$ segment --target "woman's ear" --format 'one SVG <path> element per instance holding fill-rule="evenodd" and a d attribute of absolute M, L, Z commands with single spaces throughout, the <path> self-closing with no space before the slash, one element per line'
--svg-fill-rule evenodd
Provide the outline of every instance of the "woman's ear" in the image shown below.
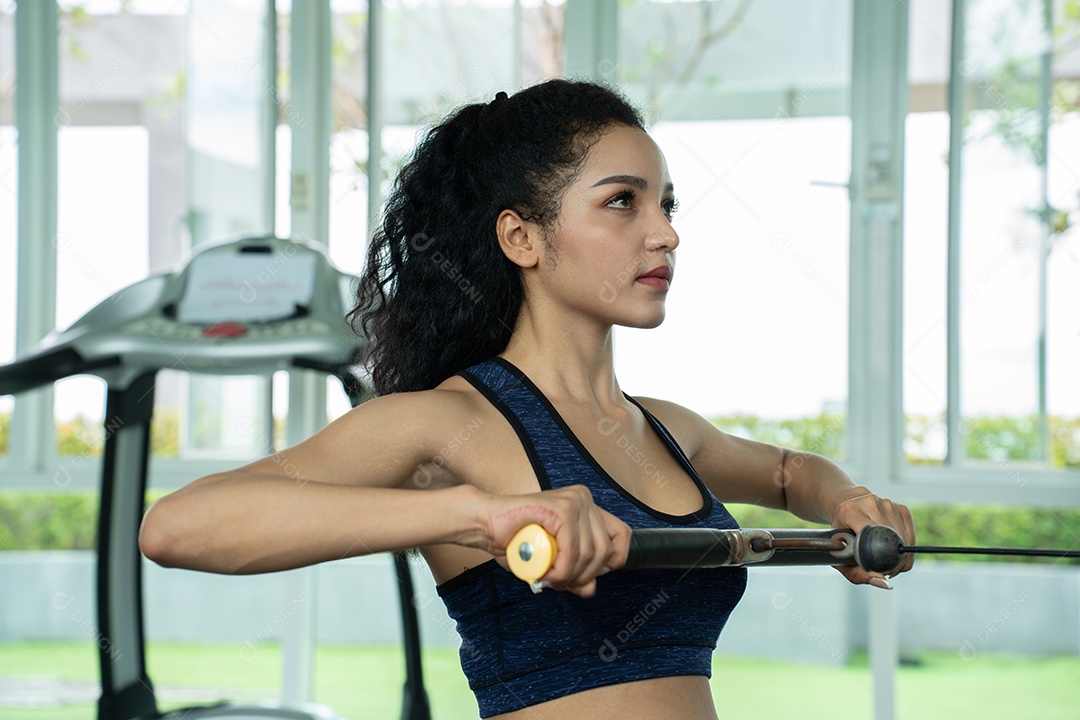
<path fill-rule="evenodd" d="M 538 224 L 525 220 L 515 210 L 505 209 L 499 215 L 496 222 L 496 231 L 501 249 L 511 262 L 523 268 L 530 268 L 536 266 L 539 261 L 539 251 L 542 246 L 541 240 L 542 232 Z"/>

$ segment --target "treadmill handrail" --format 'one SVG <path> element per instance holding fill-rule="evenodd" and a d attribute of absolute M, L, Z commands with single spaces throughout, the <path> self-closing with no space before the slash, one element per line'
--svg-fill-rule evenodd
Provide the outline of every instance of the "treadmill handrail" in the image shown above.
<path fill-rule="evenodd" d="M 89 359 L 83 358 L 78 351 L 71 347 L 60 347 L 47 350 L 21 358 L 0 367 L 0 396 L 22 393 L 74 375 L 85 374 L 93 374 L 97 370 L 115 367 L 121 365 L 122 359 L 118 354 Z"/>

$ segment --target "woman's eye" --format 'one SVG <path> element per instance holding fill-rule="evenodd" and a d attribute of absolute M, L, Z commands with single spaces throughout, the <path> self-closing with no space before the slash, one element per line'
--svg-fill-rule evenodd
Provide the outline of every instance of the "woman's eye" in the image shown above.
<path fill-rule="evenodd" d="M 634 197 L 634 193 L 630 191 L 625 191 L 618 194 L 608 202 L 608 206 L 620 209 L 628 209 L 631 207 Z"/>
<path fill-rule="evenodd" d="M 670 218 L 679 210 L 679 203 L 677 199 L 672 198 L 668 200 L 665 200 L 662 204 L 663 212 Z"/>

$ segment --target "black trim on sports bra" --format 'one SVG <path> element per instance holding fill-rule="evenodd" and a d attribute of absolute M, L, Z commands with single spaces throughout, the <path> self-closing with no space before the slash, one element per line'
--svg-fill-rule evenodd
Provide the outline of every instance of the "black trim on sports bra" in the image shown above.
<path fill-rule="evenodd" d="M 702 508 L 684 515 L 672 515 L 653 508 L 640 500 L 614 480 L 580 441 L 556 409 L 537 386 L 519 369 L 504 358 L 496 356 L 492 360 L 517 377 L 535 396 L 548 411 L 551 417 L 560 428 L 566 438 L 597 473 L 600 478 L 637 507 L 655 517 L 671 524 L 688 524 L 704 520 L 710 515 L 713 509 L 712 497 L 681 449 L 667 430 L 641 406 L 631 398 L 627 396 L 643 413 L 650 425 L 672 455 L 686 471 L 702 497 Z"/>
<path fill-rule="evenodd" d="M 710 505 L 709 509 L 710 513 L 713 497 L 698 475 L 690 460 L 672 434 L 655 415 L 650 412 L 633 397 L 624 392 L 624 397 L 640 409 L 643 415 L 653 427 L 655 431 L 659 433 L 684 469 L 703 491 Z"/>
<path fill-rule="evenodd" d="M 459 574 L 436 586 L 436 590 L 438 595 L 442 596 L 472 582 L 479 577 L 493 571 L 499 567 L 495 559 L 491 559 L 465 570 Z"/>
<path fill-rule="evenodd" d="M 526 453 L 530 463 L 537 477 L 538 483 L 541 490 L 550 490 L 552 487 L 534 444 L 526 432 L 519 419 L 510 408 L 505 405 L 499 396 L 482 381 L 469 371 L 465 370 L 457 373 L 468 382 L 493 404 L 508 421 L 517 435 Z"/>

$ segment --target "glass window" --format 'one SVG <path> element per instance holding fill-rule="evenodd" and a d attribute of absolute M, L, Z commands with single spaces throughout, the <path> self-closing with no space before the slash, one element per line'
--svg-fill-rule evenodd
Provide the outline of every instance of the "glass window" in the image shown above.
<path fill-rule="evenodd" d="M 1042 207 L 1043 147 L 1039 101 L 1043 28 L 1041 3 L 1008 4 L 980 1 L 967 5 L 964 57 L 958 70 L 966 88 L 964 144 L 961 163 L 960 220 L 960 403 L 961 431 L 967 440 L 964 453 L 968 458 L 1041 460 L 1045 456 L 1038 422 L 1040 413 L 1040 300 L 1046 288 L 1042 276 L 1043 226 L 1038 216 Z"/>
<path fill-rule="evenodd" d="M 90 308 L 147 275 L 147 145 L 145 128 L 125 126 L 61 126 L 58 141 L 57 292 L 56 328 L 66 328 Z M 55 385 L 54 415 L 57 425 L 57 447 L 60 454 L 84 454 L 81 427 L 101 427 L 104 418 L 105 386 L 95 377 L 69 378 Z M 98 455 L 101 442 L 89 444 Z"/>
<path fill-rule="evenodd" d="M 913 4 L 910 40 L 911 111 L 907 121 L 905 244 L 905 444 L 911 462 L 975 461 L 998 464 L 1020 479 L 1022 462 L 1050 468 L 1080 467 L 1080 386 L 1074 369 L 1080 361 L 1080 298 L 1075 281 L 1080 262 L 1074 225 L 1080 214 L 1080 177 L 1073 162 L 1080 140 L 1075 81 L 1080 62 L 1074 47 L 1080 32 L 1080 21 L 1059 4 L 1047 2 L 1004 3 L 978 0 L 965 4 L 963 51 L 950 79 L 963 85 L 963 123 L 958 196 L 948 198 L 949 119 L 943 89 L 950 80 L 948 55 L 949 20 L 944 10 L 928 2 Z M 948 200 L 958 208 L 959 285 L 958 426 L 962 447 L 948 448 L 946 424 Z"/>
<path fill-rule="evenodd" d="M 950 4 L 929 0 L 917 0 L 910 5 L 908 62 L 909 110 L 905 124 L 903 313 L 904 357 L 902 382 L 905 425 L 904 452 L 908 462 L 939 463 L 946 459 L 946 307 L 949 175 L 948 171 L 949 125 L 948 107 Z"/>
<path fill-rule="evenodd" d="M 392 52 L 393 62 L 384 60 L 380 77 L 383 84 L 381 101 L 383 173 L 388 184 L 416 142 L 416 132 L 464 102 L 487 102 L 497 93 L 558 75 L 564 66 L 562 43 L 565 5 L 546 2 L 521 4 L 506 0 L 447 3 L 428 0 L 421 2 L 384 2 L 382 36 L 387 58 Z M 333 7 L 332 101 L 330 254 L 337 266 L 358 273 L 362 267 L 367 235 L 368 196 L 367 179 L 368 154 L 367 81 L 367 2 L 334 2 Z"/>
<path fill-rule="evenodd" d="M 1080 469 L 1080 385 L 1076 374 L 1080 364 L 1080 279 L 1080 234 L 1075 226 L 1080 222 L 1080 170 L 1074 160 L 1080 157 L 1080 113 L 1074 110 L 1063 114 L 1049 131 L 1048 188 L 1047 198 L 1051 209 L 1051 229 L 1047 253 L 1046 286 L 1046 348 L 1046 411 L 1048 416 L 1050 461 L 1051 467 Z M 1076 89 L 1076 81 L 1055 80 L 1055 86 L 1060 93 Z"/>
<path fill-rule="evenodd" d="M 331 130 L 329 196 L 330 206 L 329 253 L 334 264 L 342 270 L 358 273 L 362 267 L 366 245 L 368 204 L 367 161 L 368 146 L 367 121 L 367 53 L 368 21 L 367 2 L 334 3 L 331 23 L 332 123 Z"/>
<path fill-rule="evenodd" d="M 692 409 L 732 432 L 839 458 L 844 456 L 847 392 L 849 201 L 844 188 L 850 173 L 851 134 L 849 115 L 851 9 L 848 3 L 788 3 L 783 13 L 745 4 L 643 2 L 620 12 L 619 60 L 611 70 L 629 94 L 646 108 L 655 138 L 666 156 L 681 205 L 674 224 L 681 240 L 666 322 L 654 331 L 616 329 L 616 360 L 621 382 L 630 392 L 669 398 Z"/>
<path fill-rule="evenodd" d="M 15 72 L 14 63 L 14 5 L 6 4 L 0 8 L 0 363 L 10 362 L 15 356 L 16 270 L 18 176 L 17 167 L 17 137 L 14 127 Z M 8 454 L 7 440 L 14 403 L 12 396 L 0 396 L 0 457 Z"/>
<path fill-rule="evenodd" d="M 60 7 L 60 108 L 58 114 L 57 309 L 56 328 L 65 328 L 91 308 L 153 271 L 171 268 L 186 246 L 181 102 L 184 80 L 185 3 L 177 3 L 166 13 L 135 6 Z M 83 377 L 66 380 L 56 385 L 54 412 L 57 425 L 57 449 L 62 454 L 99 454 L 101 442 L 86 442 L 87 428 L 100 428 L 104 416 L 105 390 L 99 379 Z"/>
<path fill-rule="evenodd" d="M 394 62 L 384 62 L 381 78 L 383 83 L 381 144 L 384 193 L 411 150 L 421 129 L 464 102 L 487 102 L 500 90 L 510 90 L 561 74 L 565 61 L 563 47 L 564 4 L 548 2 L 522 4 L 499 0 L 492 2 L 390 2 L 384 3 L 382 35 L 385 48 L 392 48 Z M 369 232 L 368 224 L 367 3 L 360 0 L 336 0 L 332 5 L 332 132 L 330 148 L 330 227 L 329 250 L 332 261 L 343 270 L 359 274 L 363 266 Z M 348 410 L 348 403 L 336 379 L 329 383 L 328 410 L 332 418 Z M 520 37 L 515 36 L 513 12 L 519 12 Z"/>

